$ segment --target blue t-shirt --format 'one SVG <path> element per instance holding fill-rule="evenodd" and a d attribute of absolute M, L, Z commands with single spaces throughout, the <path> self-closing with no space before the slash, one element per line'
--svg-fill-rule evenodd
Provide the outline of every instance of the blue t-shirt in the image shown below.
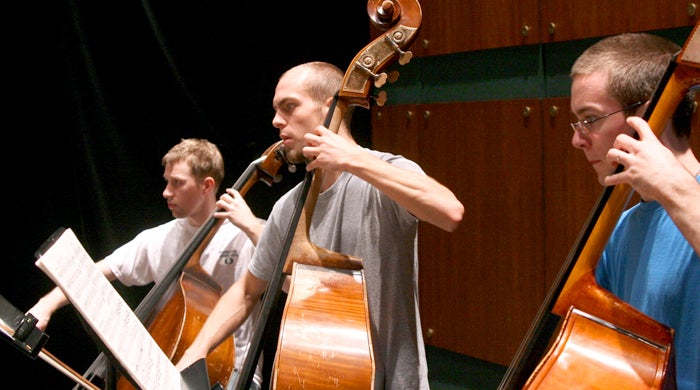
<path fill-rule="evenodd" d="M 700 389 L 700 258 L 658 202 L 642 202 L 623 213 L 596 268 L 596 279 L 600 285 L 652 318 L 674 330 L 674 344 L 676 360 L 676 372 L 678 390 Z"/>

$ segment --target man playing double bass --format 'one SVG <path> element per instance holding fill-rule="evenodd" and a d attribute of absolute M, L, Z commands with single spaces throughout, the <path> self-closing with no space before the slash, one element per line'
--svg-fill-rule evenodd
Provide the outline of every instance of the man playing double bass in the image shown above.
<path fill-rule="evenodd" d="M 335 66 L 321 61 L 297 65 L 284 73 L 278 81 L 273 101 L 275 115 L 272 121 L 284 143 L 287 158 L 294 163 L 314 160 L 306 165 L 307 170 L 322 169 L 324 173 L 319 195 L 311 221 L 310 238 L 316 244 L 329 250 L 362 257 L 366 281 L 373 349 L 376 363 L 375 389 L 429 389 L 427 367 L 419 315 L 416 235 L 419 221 L 425 221 L 450 232 L 455 230 L 461 221 L 465 208 L 449 189 L 425 174 L 418 165 L 404 157 L 361 147 L 354 140 L 350 131 L 351 110 L 346 112 L 337 134 L 322 125 L 332 106 L 333 97 L 342 85 L 343 73 Z M 301 186 L 299 184 L 275 203 L 247 272 L 223 295 L 195 340 L 176 366 L 182 370 L 203 357 L 237 328 L 255 308 L 274 271 Z"/>
<path fill-rule="evenodd" d="M 253 253 L 262 229 L 262 221 L 255 217 L 240 194 L 230 188 L 217 200 L 217 192 L 224 177 L 224 160 L 216 145 L 204 139 L 184 139 L 169 150 L 162 158 L 163 174 L 166 184 L 162 194 L 174 218 L 166 223 L 143 231 L 131 240 L 97 263 L 98 269 L 111 281 L 116 279 L 126 286 L 159 283 L 172 268 L 197 230 L 212 216 L 225 219 L 200 256 L 200 264 L 225 291 L 244 271 Z M 68 304 L 68 300 L 57 286 L 42 298 L 28 311 L 39 320 L 37 327 L 45 329 L 52 314 L 59 308 Z M 235 369 L 239 368 L 244 361 L 252 328 L 247 322 L 234 334 L 235 350 Z M 262 381 L 262 365 L 258 364 L 252 384 L 260 388 Z"/>
<path fill-rule="evenodd" d="M 642 201 L 624 213 L 618 222 L 595 270 L 597 283 L 655 320 L 673 329 L 678 388 L 683 390 L 700 389 L 700 163 L 689 146 L 693 97 L 691 92 L 679 105 L 660 137 L 655 136 L 646 121 L 636 116 L 643 114 L 656 87 L 680 47 L 661 37 L 642 33 L 619 35 L 603 39 L 586 50 L 576 61 L 571 70 L 571 110 L 578 120 L 572 124 L 574 131 L 571 144 L 583 152 L 597 174 L 600 184 L 606 186 L 627 183 L 640 195 Z M 624 171 L 614 173 L 618 165 L 624 165 Z"/>

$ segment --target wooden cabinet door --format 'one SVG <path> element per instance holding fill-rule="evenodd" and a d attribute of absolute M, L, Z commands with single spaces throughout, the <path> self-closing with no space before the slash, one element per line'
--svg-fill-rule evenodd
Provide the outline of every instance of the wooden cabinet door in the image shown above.
<path fill-rule="evenodd" d="M 498 0 L 490 1 L 468 0 L 459 1 L 447 0 L 421 0 L 422 17 L 421 30 L 411 50 L 418 56 L 427 56 L 532 44 L 557 42 L 606 36 L 624 32 L 661 30 L 694 25 L 699 21 L 698 3 L 679 0 L 660 1 L 656 0 L 596 0 L 585 2 L 553 0 L 530 0 L 516 1 Z M 371 26 L 370 37 L 378 37 L 378 30 Z"/>
<path fill-rule="evenodd" d="M 383 107 L 373 106 L 371 110 L 371 126 L 372 130 L 371 141 L 373 149 L 390 152 L 396 154 L 400 154 L 416 162 L 419 162 L 418 127 L 421 123 L 418 116 L 419 114 L 417 105 L 395 105 Z"/>
<path fill-rule="evenodd" d="M 538 43 L 540 34 L 537 30 L 539 26 L 539 0 L 524 0 L 518 1 L 496 0 L 487 1 L 475 0 L 420 0 L 422 15 L 421 28 L 416 42 L 411 49 L 416 56 L 429 56 L 493 48 L 533 44 Z M 370 30 L 370 37 L 377 37 L 380 32 L 371 25 Z"/>
<path fill-rule="evenodd" d="M 686 26 L 694 26 L 697 21 L 700 10 L 696 10 L 696 3 L 683 0 L 618 0 L 614 1 L 604 0 L 579 1 L 541 0 L 541 27 L 538 29 L 541 35 L 541 42 L 556 42 L 594 37 L 598 37 L 626 32 L 658 30 Z"/>
<path fill-rule="evenodd" d="M 423 328 L 429 344 L 504 365 L 509 363 L 526 332 L 544 296 L 545 290 L 543 260 L 542 125 L 539 104 L 536 100 L 431 104 L 373 108 L 372 131 L 373 147 L 413 157 L 428 174 L 449 187 L 464 204 L 466 209 L 463 222 L 455 232 L 448 233 L 423 222 L 419 229 L 420 294 Z"/>
<path fill-rule="evenodd" d="M 538 43 L 539 36 L 536 30 L 538 28 L 539 0 L 526 0 L 518 1 L 496 0 L 489 1 L 475 0 L 422 0 L 421 4 L 423 11 L 422 30 L 417 41 L 423 50 L 417 54 L 426 56 L 493 48 L 523 45 Z"/>
<path fill-rule="evenodd" d="M 597 181 L 597 176 L 582 152 L 571 144 L 573 133 L 569 123 L 574 119 L 570 113 L 570 98 L 545 98 L 543 102 L 544 110 L 544 209 L 545 221 L 544 228 L 546 287 L 550 288 L 571 250 L 590 213 L 604 189 Z"/>

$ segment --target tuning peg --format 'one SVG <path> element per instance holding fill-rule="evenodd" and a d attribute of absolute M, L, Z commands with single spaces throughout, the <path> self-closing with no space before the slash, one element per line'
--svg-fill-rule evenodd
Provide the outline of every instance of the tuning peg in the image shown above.
<path fill-rule="evenodd" d="M 385 103 L 387 99 L 386 92 L 384 91 L 379 91 L 377 95 L 375 96 L 371 96 L 371 98 L 375 101 L 378 106 L 384 106 Z"/>
<path fill-rule="evenodd" d="M 412 52 L 410 51 L 401 51 L 399 48 L 398 52 L 400 53 L 399 58 L 399 63 L 402 65 L 409 63 L 412 58 Z"/>
<path fill-rule="evenodd" d="M 378 88 L 382 87 L 386 82 L 388 78 L 387 73 L 383 72 L 377 75 L 373 73 L 369 72 L 375 80 L 374 83 L 375 87 Z"/>
<path fill-rule="evenodd" d="M 390 44 L 395 52 L 399 54 L 399 59 L 398 61 L 400 65 L 404 65 L 410 62 L 413 55 L 411 51 L 404 51 L 399 47 L 395 41 L 396 40 L 400 41 L 404 37 L 403 32 L 397 31 L 395 32 L 396 36 L 391 39 L 386 39 Z"/>
<path fill-rule="evenodd" d="M 386 83 L 388 77 L 386 73 L 383 72 L 379 74 L 376 74 L 370 70 L 366 65 L 359 61 L 355 64 L 374 79 L 374 85 L 377 89 L 382 86 Z M 367 57 L 363 60 L 372 65 L 374 60 L 370 57 Z"/>
<path fill-rule="evenodd" d="M 399 72 L 395 70 L 390 72 L 389 72 L 387 81 L 388 79 L 389 83 L 391 83 L 396 82 L 394 81 L 398 80 L 399 74 Z"/>
<path fill-rule="evenodd" d="M 377 14 L 381 21 L 388 23 L 392 23 L 397 17 L 397 10 L 393 2 L 389 0 L 384 0 L 377 9 Z"/>

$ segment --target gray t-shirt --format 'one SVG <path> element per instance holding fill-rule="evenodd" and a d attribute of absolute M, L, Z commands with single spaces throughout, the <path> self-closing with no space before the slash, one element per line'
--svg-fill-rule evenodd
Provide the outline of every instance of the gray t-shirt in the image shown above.
<path fill-rule="evenodd" d="M 310 225 L 309 238 L 313 244 L 329 250 L 359 257 L 363 260 L 376 369 L 376 389 L 428 389 L 427 366 L 418 309 L 417 218 L 370 184 L 344 171 L 328 191 L 319 194 Z M 282 247 L 301 187 L 300 183 L 275 203 L 249 268 L 255 276 L 269 281 L 279 261 Z M 405 169 L 425 174 L 417 164 L 401 156 L 365 149 L 369 153 L 385 161 Z"/>

